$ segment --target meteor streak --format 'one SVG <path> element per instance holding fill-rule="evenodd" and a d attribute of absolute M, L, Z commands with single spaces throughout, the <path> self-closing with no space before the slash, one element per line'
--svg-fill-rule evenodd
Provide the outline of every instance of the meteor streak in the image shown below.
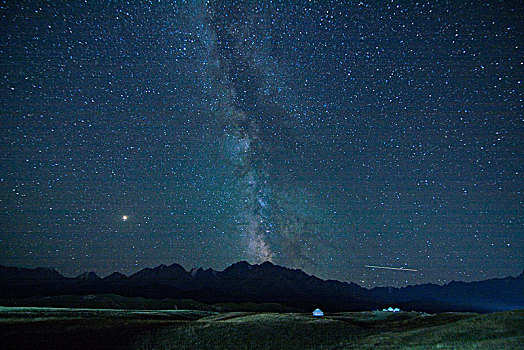
<path fill-rule="evenodd" d="M 417 269 L 413 269 L 398 267 L 391 267 L 381 266 L 365 265 L 366 268 L 370 268 L 385 269 L 393 270 L 410 271 L 414 271 L 414 272 L 418 271 Z"/>

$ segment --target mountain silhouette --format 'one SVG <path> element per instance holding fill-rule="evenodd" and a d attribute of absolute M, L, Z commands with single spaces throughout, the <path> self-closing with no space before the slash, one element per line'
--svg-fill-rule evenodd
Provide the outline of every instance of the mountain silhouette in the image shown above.
<path fill-rule="evenodd" d="M 101 278 L 93 272 L 86 272 L 74 278 L 64 277 L 54 269 L 42 268 L 31 269 L 0 266 L 0 299 L 15 299 L 64 295 L 116 294 L 126 297 L 137 297 L 153 299 L 192 299 L 196 301 L 211 304 L 220 302 L 233 303 L 251 302 L 260 303 L 277 303 L 306 310 L 313 309 L 318 307 L 326 311 L 358 311 L 378 309 L 388 306 L 399 307 L 404 310 L 412 310 L 429 312 L 458 311 L 491 312 L 524 308 L 524 272 L 518 276 L 474 282 L 452 282 L 446 285 L 426 284 L 399 288 L 383 287 L 367 289 L 356 284 L 330 280 L 323 280 L 297 269 L 291 269 L 266 262 L 259 265 L 252 265 L 244 261 L 233 264 L 222 271 L 198 268 L 187 271 L 179 264 L 161 265 L 154 268 L 145 268 L 129 276 L 116 272 Z"/>
<path fill-rule="evenodd" d="M 77 280 L 88 281 L 98 281 L 102 279 L 94 272 L 92 271 L 90 272 L 85 272 L 76 277 Z"/>
<path fill-rule="evenodd" d="M 113 273 L 103 278 L 105 282 L 116 282 L 123 281 L 127 279 L 127 276 L 118 272 L 113 272 Z"/>

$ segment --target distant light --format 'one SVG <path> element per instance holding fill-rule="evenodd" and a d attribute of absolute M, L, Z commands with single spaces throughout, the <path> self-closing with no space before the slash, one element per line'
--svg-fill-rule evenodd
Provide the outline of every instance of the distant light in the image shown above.
<path fill-rule="evenodd" d="M 127 221 L 128 217 L 127 215 L 123 215 L 122 218 L 123 221 Z"/>
<path fill-rule="evenodd" d="M 411 271 L 415 272 L 419 270 L 414 269 L 398 267 L 377 266 L 371 265 L 365 265 L 366 268 L 383 269 L 393 270 L 406 271 Z"/>

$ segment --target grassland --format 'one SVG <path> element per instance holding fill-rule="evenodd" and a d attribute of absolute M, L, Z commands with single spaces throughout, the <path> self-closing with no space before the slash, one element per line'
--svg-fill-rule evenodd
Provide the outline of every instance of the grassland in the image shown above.
<path fill-rule="evenodd" d="M 2 349 L 184 349 L 476 349 L 521 349 L 524 342 L 524 310 L 481 315 L 468 313 L 443 313 L 434 315 L 412 312 L 391 313 L 385 312 L 368 312 L 328 314 L 324 317 L 315 318 L 309 314 L 297 313 L 219 312 L 200 310 L 130 310 L 108 309 L 66 309 L 50 308 L 0 307 L 0 343 Z"/>

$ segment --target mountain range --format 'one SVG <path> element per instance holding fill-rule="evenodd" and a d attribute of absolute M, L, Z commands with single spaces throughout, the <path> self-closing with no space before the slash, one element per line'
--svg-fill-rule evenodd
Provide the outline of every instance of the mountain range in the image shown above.
<path fill-rule="evenodd" d="M 86 272 L 74 278 L 65 277 L 54 269 L 46 268 L 28 269 L 24 268 L 0 266 L 0 299 L 7 300 L 64 295 L 81 295 L 114 294 L 126 297 L 136 297 L 152 299 L 191 299 L 206 304 L 225 303 L 276 303 L 305 310 L 320 308 L 326 311 L 360 311 L 380 309 L 389 305 L 403 309 L 430 312 L 457 311 L 490 312 L 520 309 L 524 309 L 524 272 L 518 276 L 474 282 L 452 282 L 445 285 L 427 284 L 399 288 L 385 287 L 366 289 L 356 284 L 331 280 L 323 280 L 297 269 L 291 269 L 266 262 L 259 265 L 252 265 L 246 262 L 238 262 L 221 271 L 200 268 L 187 271 L 179 264 L 161 265 L 154 268 L 146 268 L 128 276 L 115 272 L 103 278 L 92 272 Z"/>

